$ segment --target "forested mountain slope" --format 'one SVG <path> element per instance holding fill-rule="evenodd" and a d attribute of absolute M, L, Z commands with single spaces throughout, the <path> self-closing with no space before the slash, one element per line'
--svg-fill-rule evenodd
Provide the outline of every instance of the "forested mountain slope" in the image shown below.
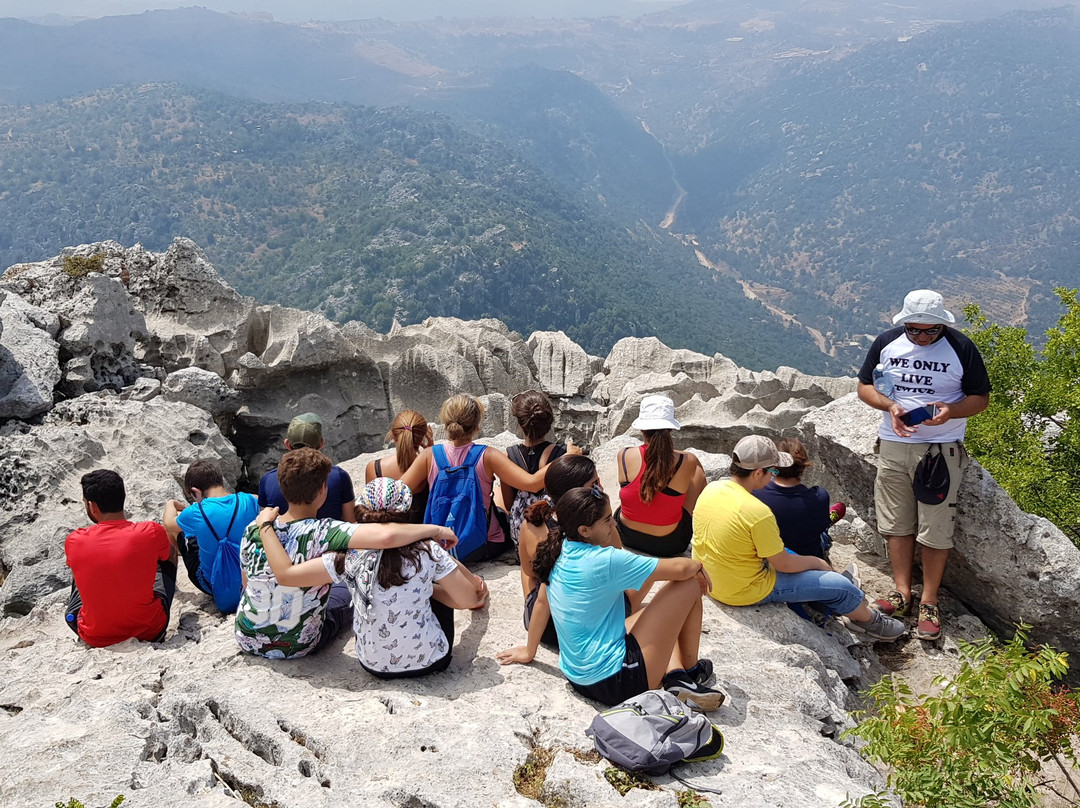
<path fill-rule="evenodd" d="M 678 161 L 679 174 L 689 193 L 678 226 L 701 237 L 707 251 L 731 265 L 741 276 L 761 285 L 766 296 L 805 323 L 842 337 L 853 328 L 875 329 L 913 287 L 937 287 L 952 300 L 976 300 L 996 320 L 1033 323 L 1039 331 L 1052 324 L 1057 303 L 1051 288 L 1080 281 L 1080 141 L 1072 134 L 1080 129 L 1080 23 L 1072 8 L 1038 14 L 1017 14 L 977 24 L 942 28 L 902 42 L 880 43 L 834 64 L 818 65 L 745 101 L 742 108 L 713 121 L 720 134 L 716 145 Z"/>
<path fill-rule="evenodd" d="M 31 108 L 0 107 L 0 219 L 0 265 L 42 258 L 64 246 L 110 238 L 162 250 L 177 234 L 194 238 L 239 289 L 262 300 L 321 310 L 340 320 L 359 319 L 378 329 L 428 316 L 499 317 L 515 330 L 562 329 L 593 353 L 602 353 L 622 335 L 655 335 L 669 345 L 726 354 L 747 367 L 794 365 L 809 371 L 825 369 L 825 361 L 803 329 L 786 327 L 734 284 L 704 269 L 672 239 L 642 223 L 630 228 L 581 205 L 502 145 L 469 134 L 438 114 L 323 104 L 269 105 L 165 86 L 113 89 L 61 103 Z"/>

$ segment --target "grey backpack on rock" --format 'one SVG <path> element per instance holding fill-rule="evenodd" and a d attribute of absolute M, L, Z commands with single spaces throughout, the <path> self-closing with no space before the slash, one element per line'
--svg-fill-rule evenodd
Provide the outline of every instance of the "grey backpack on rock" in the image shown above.
<path fill-rule="evenodd" d="M 672 694 L 664 690 L 649 690 L 597 715 L 586 733 L 594 742 L 596 750 L 609 761 L 625 769 L 650 775 L 665 775 L 674 764 L 684 761 L 698 761 L 720 757 L 724 746 L 723 734 L 704 715 L 693 712 Z"/>

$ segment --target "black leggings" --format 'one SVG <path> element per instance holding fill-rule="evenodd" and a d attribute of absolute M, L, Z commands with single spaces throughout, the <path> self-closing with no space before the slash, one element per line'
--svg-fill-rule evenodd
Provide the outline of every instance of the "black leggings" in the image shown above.
<path fill-rule="evenodd" d="M 621 507 L 615 510 L 615 518 L 620 536 L 625 547 L 653 556 L 667 558 L 681 556 L 689 547 L 693 534 L 692 518 L 690 513 L 683 509 L 680 521 L 671 532 L 663 536 L 655 536 L 632 529 L 624 525 L 620 517 Z"/>
<path fill-rule="evenodd" d="M 455 636 L 454 625 L 454 609 L 432 597 L 429 602 L 433 613 L 438 621 L 448 642 L 448 651 L 442 658 L 421 669 L 392 672 L 378 671 L 372 670 L 360 663 L 367 672 L 380 679 L 414 678 L 445 670 L 450 665 Z"/>

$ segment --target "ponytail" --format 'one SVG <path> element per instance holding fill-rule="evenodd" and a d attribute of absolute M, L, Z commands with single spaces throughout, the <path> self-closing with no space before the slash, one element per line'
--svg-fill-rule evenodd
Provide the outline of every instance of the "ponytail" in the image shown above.
<path fill-rule="evenodd" d="M 561 553 L 562 539 L 561 532 L 558 526 L 549 527 L 547 536 L 538 545 L 535 551 L 532 565 L 534 574 L 543 583 L 547 585 L 550 581 L 550 575 Z"/>
<path fill-rule="evenodd" d="M 675 472 L 676 460 L 671 437 L 671 429 L 662 429 L 653 431 L 642 430 L 647 442 L 643 461 L 645 466 L 640 488 L 640 495 L 643 503 L 650 503 L 659 492 L 669 484 Z"/>
<path fill-rule="evenodd" d="M 608 497 L 595 485 L 590 488 L 584 487 L 574 488 L 561 496 L 555 506 L 559 521 L 558 527 L 549 528 L 547 537 L 539 543 L 534 556 L 533 571 L 537 578 L 545 584 L 549 583 L 551 572 L 561 553 L 563 538 L 573 541 L 587 541 L 578 534 L 581 527 L 594 524 L 604 517 L 605 510 L 609 505 Z"/>
<path fill-rule="evenodd" d="M 542 497 L 530 505 L 524 512 L 524 520 L 530 524 L 538 527 L 545 523 L 554 513 L 554 509 L 551 502 L 546 498 Z"/>
<path fill-rule="evenodd" d="M 402 474 L 410 467 L 417 456 L 420 449 L 427 445 L 429 426 L 424 416 L 413 410 L 404 410 L 397 415 L 392 423 L 390 431 L 385 438 L 394 443 L 396 448 L 395 458 L 398 468 Z"/>

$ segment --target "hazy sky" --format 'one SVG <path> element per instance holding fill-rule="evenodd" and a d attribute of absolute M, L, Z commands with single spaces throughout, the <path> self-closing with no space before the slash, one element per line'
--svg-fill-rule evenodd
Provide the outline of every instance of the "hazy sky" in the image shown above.
<path fill-rule="evenodd" d="M 205 2 L 179 1 L 147 2 L 143 0 L 0 0 L 0 16 L 36 19 L 52 14 L 73 17 L 97 17 L 110 15 L 139 13 L 152 8 L 171 8 L 198 6 L 221 12 L 267 12 L 284 21 L 367 19 L 377 17 L 396 20 L 409 20 L 431 18 L 439 15 L 447 17 L 526 16 L 545 17 L 632 16 L 676 4 L 682 0 L 352 0 L 308 0 L 304 2 L 289 0 L 209 0 Z"/>

